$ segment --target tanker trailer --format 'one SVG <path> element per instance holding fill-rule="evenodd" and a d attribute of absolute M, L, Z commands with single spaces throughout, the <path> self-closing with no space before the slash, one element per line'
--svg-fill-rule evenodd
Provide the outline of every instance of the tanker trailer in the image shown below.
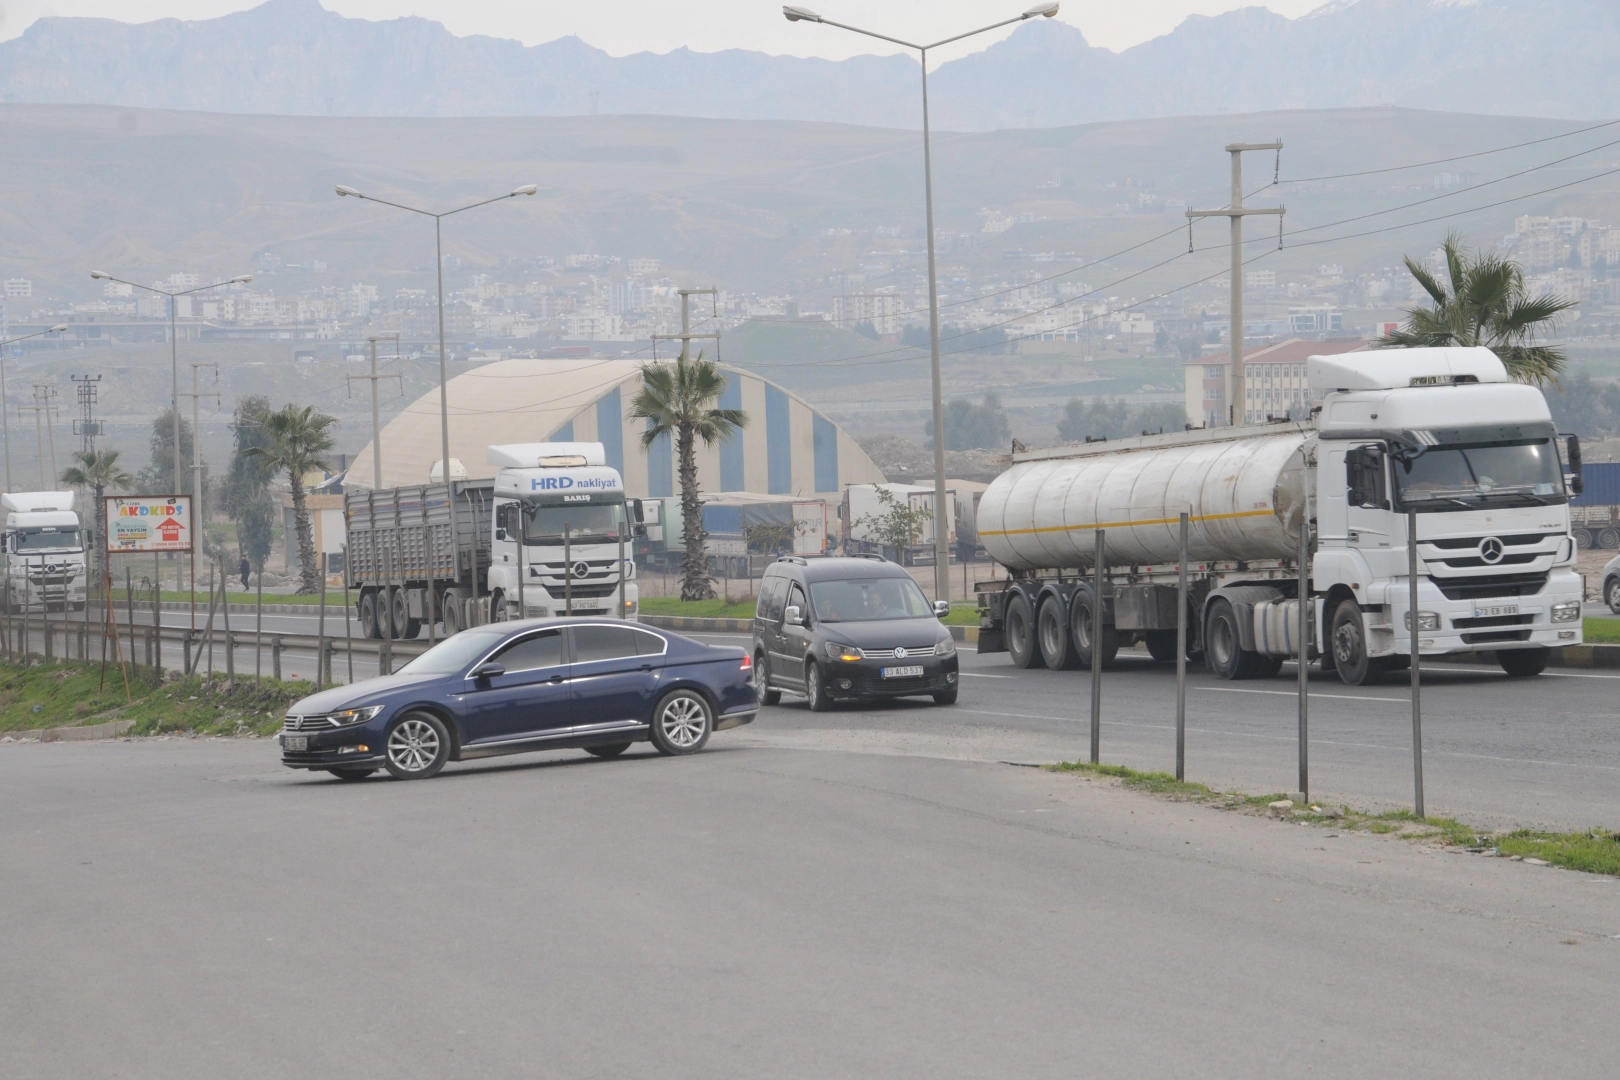
<path fill-rule="evenodd" d="M 1510 676 L 1540 673 L 1553 646 L 1579 644 L 1581 583 L 1575 572 L 1567 503 L 1579 470 L 1566 475 L 1545 400 L 1535 388 L 1510 382 L 1502 363 L 1485 348 L 1441 348 L 1354 353 L 1308 359 L 1306 377 L 1323 402 L 1308 421 L 1210 429 L 1021 452 L 983 495 L 977 515 L 980 542 L 1008 576 L 979 584 L 980 652 L 1007 651 L 1017 666 L 1090 667 L 1093 604 L 1102 604 L 1101 659 L 1110 663 L 1120 647 L 1141 642 L 1156 661 L 1174 660 L 1179 602 L 1180 514 L 1189 515 L 1187 622 L 1188 651 L 1225 679 L 1271 677 L 1299 648 L 1298 557 L 1302 527 L 1311 553 L 1306 647 L 1314 657 L 1324 652 L 1345 683 L 1363 686 L 1410 662 L 1407 513 L 1418 514 L 1419 649 L 1425 656 L 1488 650 Z M 1105 531 L 1103 596 L 1093 598 L 1095 536 Z"/>

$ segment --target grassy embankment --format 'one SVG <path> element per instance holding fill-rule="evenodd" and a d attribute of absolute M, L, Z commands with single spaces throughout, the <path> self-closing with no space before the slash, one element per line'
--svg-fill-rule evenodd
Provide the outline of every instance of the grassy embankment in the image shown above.
<path fill-rule="evenodd" d="M 1497 833 L 1482 831 L 1450 818 L 1431 817 L 1421 818 L 1406 810 L 1372 814 L 1346 806 L 1328 807 L 1319 803 L 1308 806 L 1295 804 L 1287 813 L 1288 819 L 1341 831 L 1361 831 L 1464 848 L 1478 852 L 1494 852 L 1497 856 L 1540 860 L 1557 866 L 1592 873 L 1620 876 L 1620 834 L 1601 829 L 1562 833 L 1520 829 Z M 1217 808 L 1255 813 L 1270 812 L 1271 804 L 1289 799 L 1283 794 L 1255 795 L 1216 791 L 1202 784 L 1178 781 L 1167 773 L 1137 771 L 1121 766 L 1066 762 L 1047 767 L 1051 770 L 1117 778 L 1124 786 L 1171 799 L 1204 803 Z"/>
<path fill-rule="evenodd" d="M 640 603 L 640 611 L 645 615 L 717 618 L 753 618 L 756 604 L 752 600 L 727 603 L 722 599 L 688 602 L 675 597 L 644 598 Z M 975 604 L 954 604 L 949 616 L 942 621 L 948 625 L 978 626 L 978 614 Z"/>
<path fill-rule="evenodd" d="M 156 685 L 145 670 L 130 673 L 128 701 L 120 669 L 109 663 L 103 683 L 100 667 L 57 664 L 24 667 L 0 663 L 0 734 L 32 729 L 103 724 L 125 719 L 135 721 L 130 734 L 147 735 L 171 732 L 206 734 L 269 734 L 280 728 L 287 706 L 312 691 L 306 681 L 242 680 L 230 685 L 220 676 L 210 682 L 197 678 Z"/>

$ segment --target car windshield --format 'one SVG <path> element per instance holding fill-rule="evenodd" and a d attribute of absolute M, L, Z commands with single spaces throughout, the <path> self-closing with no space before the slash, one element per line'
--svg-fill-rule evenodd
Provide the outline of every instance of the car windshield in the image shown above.
<path fill-rule="evenodd" d="M 1409 508 L 1461 509 L 1504 504 L 1535 505 L 1561 501 L 1565 496 L 1561 466 L 1555 446 L 1549 438 L 1534 438 L 1502 442 L 1462 443 L 1430 447 L 1410 459 L 1395 458 L 1393 472 L 1401 504 Z"/>
<path fill-rule="evenodd" d="M 573 542 L 582 543 L 617 542 L 624 519 L 623 504 L 584 504 L 578 505 L 527 507 L 524 516 L 525 543 L 530 544 L 561 544 L 566 527 Z"/>
<path fill-rule="evenodd" d="M 511 631 L 510 626 L 469 629 L 444 640 L 398 670 L 398 674 L 431 675 L 445 675 L 457 673 L 491 649 Z"/>
<path fill-rule="evenodd" d="M 823 581 L 810 583 L 810 595 L 817 619 L 824 622 L 856 622 L 928 617 L 934 613 L 919 586 L 909 577 Z"/>
<path fill-rule="evenodd" d="M 58 550 L 80 550 L 81 546 L 78 527 L 68 525 L 63 526 L 41 526 L 20 528 L 16 532 L 16 551 L 21 552 L 28 552 Z"/>

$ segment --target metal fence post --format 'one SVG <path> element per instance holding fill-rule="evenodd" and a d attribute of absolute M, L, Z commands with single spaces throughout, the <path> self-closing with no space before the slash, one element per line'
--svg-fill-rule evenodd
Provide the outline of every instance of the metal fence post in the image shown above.
<path fill-rule="evenodd" d="M 262 681 L 262 653 L 263 649 L 262 626 L 262 593 L 263 585 L 262 576 L 263 568 L 261 563 L 259 570 L 257 582 L 255 616 L 255 683 Z"/>
<path fill-rule="evenodd" d="M 222 563 L 220 567 L 221 612 L 222 612 L 227 681 L 234 684 L 234 637 L 231 630 L 229 615 L 228 578 Z"/>
<path fill-rule="evenodd" d="M 317 651 L 317 670 L 315 678 L 315 689 L 318 693 L 327 684 L 326 680 L 328 667 L 326 649 L 327 645 L 326 632 L 326 598 L 327 586 L 325 574 L 323 572 L 319 597 L 318 636 Z M 324 554 L 320 557 L 324 560 Z"/>
<path fill-rule="evenodd" d="M 1412 712 L 1415 813 L 1419 819 L 1426 817 L 1424 795 L 1421 723 L 1421 702 L 1418 576 L 1418 557 L 1416 549 L 1417 515 L 1416 510 L 1408 510 L 1409 585 L 1410 659 L 1410 679 Z"/>
<path fill-rule="evenodd" d="M 1310 529 L 1307 500 L 1302 511 L 1300 529 L 1298 578 L 1297 582 L 1299 627 L 1298 656 L 1298 734 L 1299 790 L 1304 800 L 1309 802 L 1308 735 L 1309 710 L 1308 673 L 1311 646 L 1314 641 L 1313 621 L 1312 617 L 1314 605 L 1310 590 Z"/>
<path fill-rule="evenodd" d="M 348 567 L 346 554 L 344 578 L 344 619 L 347 666 L 347 680 L 351 685 L 354 681 L 352 637 L 352 630 L 353 612 L 350 604 L 348 578 L 347 579 Z"/>
<path fill-rule="evenodd" d="M 1186 662 L 1187 648 L 1189 513 L 1181 512 L 1179 519 L 1179 533 L 1180 545 L 1178 575 L 1178 606 L 1176 656 L 1176 733 L 1175 776 L 1178 781 L 1185 781 Z"/>
<path fill-rule="evenodd" d="M 273 635 L 272 640 L 272 676 L 275 681 L 282 681 L 282 667 L 281 663 L 282 649 L 282 639 L 280 635 Z"/>
<path fill-rule="evenodd" d="M 1095 544 L 1094 583 L 1092 603 L 1090 762 L 1095 765 L 1100 763 L 1100 737 L 1103 607 L 1105 544 L 1105 531 L 1097 528 Z"/>

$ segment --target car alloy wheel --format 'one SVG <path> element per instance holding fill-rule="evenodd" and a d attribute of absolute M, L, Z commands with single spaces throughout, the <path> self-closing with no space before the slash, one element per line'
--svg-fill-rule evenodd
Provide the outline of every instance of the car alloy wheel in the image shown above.
<path fill-rule="evenodd" d="M 654 746 L 661 753 L 667 755 L 681 755 L 693 753 L 705 744 L 713 727 L 713 712 L 707 700 L 693 690 L 675 690 L 664 697 L 655 708 L 650 734 Z"/>
<path fill-rule="evenodd" d="M 399 779 L 418 779 L 430 777 L 441 769 L 448 756 L 448 734 L 442 723 L 432 716 L 420 712 L 407 714 L 392 725 L 385 739 L 386 766 L 390 774 Z"/>
<path fill-rule="evenodd" d="M 1606 585 L 1606 603 L 1612 612 L 1620 615 L 1620 578 L 1612 578 Z"/>
<path fill-rule="evenodd" d="M 770 687 L 770 679 L 767 658 L 762 651 L 753 658 L 753 676 L 756 693 L 760 704 L 768 706 L 773 706 L 779 704 L 781 697 L 781 692 Z"/>

